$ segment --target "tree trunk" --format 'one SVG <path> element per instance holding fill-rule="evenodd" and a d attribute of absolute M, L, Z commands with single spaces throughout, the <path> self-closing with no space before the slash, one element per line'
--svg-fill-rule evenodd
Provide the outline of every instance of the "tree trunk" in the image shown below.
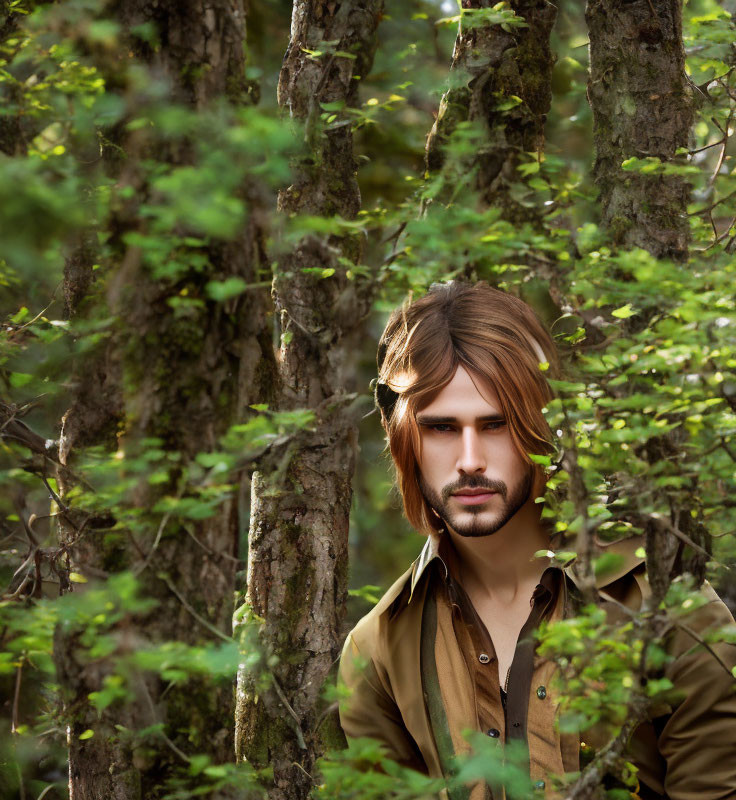
<path fill-rule="evenodd" d="M 468 166 L 477 170 L 476 186 L 485 205 L 501 207 L 505 217 L 513 222 L 529 219 L 530 211 L 514 197 L 512 187 L 520 181 L 517 168 L 524 153 L 540 153 L 544 146 L 544 125 L 551 102 L 551 76 L 554 58 L 550 48 L 550 34 L 556 18 L 557 7 L 546 0 L 513 0 L 509 7 L 525 22 L 524 26 L 493 24 L 469 27 L 470 21 L 461 21 L 454 49 L 451 70 L 463 74 L 464 80 L 454 79 L 455 86 L 446 92 L 441 101 L 436 121 L 427 139 L 426 166 L 429 173 L 439 170 L 445 159 L 445 146 L 460 122 L 470 121 L 482 126 L 485 133 L 479 150 Z M 494 4 L 491 0 L 462 0 L 463 9 L 489 11 Z"/>
<path fill-rule="evenodd" d="M 261 620 L 260 645 L 272 665 L 268 689 L 259 688 L 257 674 L 240 674 L 235 738 L 238 756 L 258 767 L 272 765 L 275 775 L 270 797 L 280 800 L 306 798 L 314 784 L 312 775 L 326 729 L 320 719 L 320 692 L 340 652 L 342 619 L 347 586 L 347 539 L 357 428 L 348 408 L 348 368 L 374 292 L 373 282 L 353 278 L 344 264 L 357 263 L 361 256 L 361 237 L 349 236 L 307 237 L 281 258 L 274 282 L 274 295 L 281 326 L 277 409 L 311 409 L 316 417 L 311 431 L 304 431 L 291 448 L 287 465 L 266 465 L 254 476 L 246 599 L 250 612 Z M 312 0 L 296 0 L 293 10 L 291 39 L 279 78 L 279 101 L 295 119 L 304 121 L 309 152 L 299 166 L 292 185 L 282 192 L 278 204 L 284 213 L 354 218 L 361 207 L 350 120 L 342 111 L 326 127 L 320 118 L 320 103 L 356 105 L 358 76 L 365 77 L 371 68 L 382 0 L 326 4 Z M 305 50 L 327 51 L 322 57 L 311 57 Z"/>
<path fill-rule="evenodd" d="M 595 154 L 594 176 L 600 191 L 603 223 L 610 230 L 615 242 L 627 247 L 641 247 L 659 258 L 686 259 L 689 239 L 686 208 L 689 197 L 689 185 L 683 177 L 675 175 L 643 174 L 622 170 L 622 164 L 626 159 L 655 157 L 664 162 L 673 162 L 678 148 L 686 148 L 693 119 L 693 100 L 684 67 L 685 58 L 682 37 L 682 3 L 678 0 L 588 0 L 586 15 L 590 38 L 590 71 L 588 94 L 593 113 Z"/>
<path fill-rule="evenodd" d="M 119 144 L 126 157 L 117 182 L 134 190 L 132 204 L 122 203 L 107 225 L 119 260 L 93 272 L 94 248 L 88 241 L 75 248 L 65 270 L 65 296 L 70 317 L 98 318 L 113 314 L 117 324 L 98 348 L 79 357 L 70 407 L 63 420 L 61 464 L 73 466 L 86 447 L 97 446 L 132 459 L 143 456 L 154 438 L 158 449 L 174 458 L 163 481 L 150 483 L 145 473 L 133 493 L 133 507 L 141 510 L 137 523 L 112 531 L 89 531 L 89 521 L 81 512 L 66 515 L 60 527 L 61 544 L 69 554 L 68 568 L 93 578 L 130 570 L 139 580 L 141 596 L 157 601 L 154 610 L 130 614 L 111 633 L 117 645 L 109 657 L 90 659 L 77 633 L 57 631 L 55 654 L 68 729 L 71 800 L 152 800 L 165 794 L 167 780 L 185 765 L 190 754 L 204 754 L 216 763 L 232 761 L 233 687 L 198 678 L 168 685 L 155 673 L 129 668 L 127 686 L 133 698 L 99 712 L 90 705 L 89 693 L 102 691 L 118 662 L 141 650 L 171 641 L 199 647 L 230 637 L 238 553 L 237 498 L 230 498 L 205 520 L 158 512 L 153 508 L 164 496 L 197 497 L 198 482 L 190 473 L 196 454 L 218 449 L 218 438 L 261 396 L 262 361 L 273 361 L 271 339 L 265 325 L 268 295 L 256 288 L 225 304 L 208 300 L 180 315 L 168 300 L 182 295 L 205 299 L 207 282 L 235 277 L 257 284 L 263 259 L 258 187 L 243 187 L 251 215 L 235 241 L 214 241 L 206 250 L 206 261 L 173 280 L 155 279 L 136 248 L 123 244 L 124 232 L 147 230 L 137 204 L 152 197 L 140 162 L 153 154 L 163 165 L 187 164 L 188 147 L 170 146 L 138 132 L 122 135 Z M 115 2 L 109 9 L 126 32 L 144 23 L 153 23 L 160 43 L 155 49 L 132 37 L 129 43 L 156 76 L 168 80 L 171 100 L 205 112 L 208 102 L 226 97 L 235 102 L 248 102 L 243 63 L 244 17 L 242 6 L 229 0 L 145 3 Z M 62 500 L 76 484 L 66 469 L 58 473 Z M 139 736 L 138 730 L 162 724 L 161 733 Z M 80 740 L 80 734 L 89 729 L 94 736 Z"/>
<path fill-rule="evenodd" d="M 0 152 L 10 156 L 25 154 L 27 147 L 27 140 L 20 115 L 6 113 L 0 116 Z M 0 0 L 0 42 L 5 43 L 13 34 L 17 28 L 20 15 L 17 11 L 11 10 L 9 0 Z M 9 96 L 2 97 L 6 104 L 9 100 L 15 100 L 13 93 L 18 91 L 14 86 Z"/>
<path fill-rule="evenodd" d="M 685 73 L 681 25 L 682 4 L 673 0 L 637 0 L 633 2 L 588 0 L 586 11 L 590 42 L 590 69 L 588 96 L 593 111 L 596 157 L 593 170 L 600 193 L 602 220 L 616 244 L 624 248 L 641 247 L 656 257 L 687 261 L 689 237 L 686 211 L 690 187 L 681 176 L 625 170 L 621 165 L 628 159 L 653 157 L 668 165 L 676 161 L 677 148 L 686 147 L 693 117 L 692 100 Z M 644 531 L 647 572 L 651 592 L 634 624 L 635 638 L 646 653 L 648 641 L 660 641 L 670 626 L 666 614 L 658 610 L 674 577 L 686 571 L 702 582 L 710 548 L 695 477 L 687 487 L 660 483 L 663 463 L 675 464 L 686 474 L 690 453 L 685 426 L 681 425 L 659 436 L 651 436 L 634 446 L 635 454 L 654 468 L 651 474 L 638 472 L 635 490 L 612 487 L 619 517 Z M 622 758 L 632 733 L 651 708 L 646 692 L 635 690 L 629 700 L 627 718 L 607 754 L 602 750 L 567 793 L 567 800 L 588 800 L 602 795 L 601 787 L 604 774 L 620 774 Z M 656 324 L 667 308 L 649 306 L 621 326 L 620 346 L 637 345 L 644 339 L 657 343 L 662 335 Z M 660 677 L 656 667 L 643 658 L 633 683 L 648 689 L 647 680 Z M 640 391 L 635 377 L 611 393 L 617 398 Z M 677 531 L 695 545 L 687 559 Z M 682 421 L 688 411 L 666 413 L 667 421 Z M 669 514 L 651 513 L 664 505 Z M 614 280 L 625 280 L 631 276 L 614 274 Z"/>
<path fill-rule="evenodd" d="M 666 164 L 677 163 L 677 148 L 687 148 L 693 117 L 693 98 L 684 69 L 685 57 L 682 36 L 682 3 L 677 0 L 637 0 L 631 3 L 589 0 L 586 11 L 590 37 L 590 69 L 588 96 L 593 112 L 596 155 L 593 174 L 599 187 L 603 221 L 616 243 L 625 248 L 641 247 L 657 258 L 687 261 L 690 229 L 686 212 L 691 188 L 682 176 L 625 171 L 621 166 L 625 159 L 654 157 Z M 646 523 L 648 566 L 655 595 L 663 597 L 673 576 L 686 569 L 702 582 L 711 542 L 703 523 L 695 486 L 684 496 L 670 492 L 667 498 L 672 520 L 702 551 L 691 550 L 686 561 L 682 561 L 683 547 L 663 526 Z M 679 427 L 641 446 L 645 456 L 652 465 L 665 458 L 676 461 L 686 446 L 685 428 Z M 648 309 L 632 318 L 623 328 L 632 335 L 648 326 L 658 309 Z"/>

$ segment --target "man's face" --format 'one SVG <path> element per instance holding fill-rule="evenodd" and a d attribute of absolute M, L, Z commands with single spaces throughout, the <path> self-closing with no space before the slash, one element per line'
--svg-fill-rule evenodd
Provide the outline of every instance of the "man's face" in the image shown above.
<path fill-rule="evenodd" d="M 533 466 L 524 462 L 514 447 L 496 395 L 490 387 L 480 384 L 482 395 L 466 370 L 460 365 L 452 379 L 430 404 L 418 411 L 417 416 L 422 442 L 422 454 L 419 462 L 421 490 L 427 502 L 457 534 L 469 537 L 487 536 L 495 532 L 508 522 L 530 497 L 533 480 Z"/>

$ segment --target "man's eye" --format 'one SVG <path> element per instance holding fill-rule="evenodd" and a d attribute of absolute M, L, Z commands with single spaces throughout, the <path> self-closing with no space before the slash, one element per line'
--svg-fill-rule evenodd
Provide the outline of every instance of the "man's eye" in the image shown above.
<path fill-rule="evenodd" d="M 486 424 L 486 428 L 488 428 L 492 430 L 496 430 L 500 428 L 505 425 L 505 421 L 501 420 L 502 421 L 498 421 L 490 422 Z"/>
<path fill-rule="evenodd" d="M 452 426 L 447 424 L 435 424 L 431 426 L 431 429 L 440 432 L 447 432 L 453 430 Z"/>

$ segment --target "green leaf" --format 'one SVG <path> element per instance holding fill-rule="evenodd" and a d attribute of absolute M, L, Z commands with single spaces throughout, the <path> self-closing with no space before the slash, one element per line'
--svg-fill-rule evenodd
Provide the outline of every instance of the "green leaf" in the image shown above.
<path fill-rule="evenodd" d="M 34 377 L 32 374 L 17 372 L 12 372 L 9 377 L 10 385 L 15 388 L 20 388 L 26 385 L 32 381 Z"/>
<path fill-rule="evenodd" d="M 27 307 L 23 306 L 14 314 L 10 317 L 10 321 L 15 324 L 19 324 L 21 322 L 29 315 L 29 311 Z"/>
<path fill-rule="evenodd" d="M 355 597 L 365 600 L 373 606 L 379 602 L 381 594 L 381 587 L 374 585 L 366 585 L 356 589 L 352 589 L 348 590 L 348 596 Z"/>
<path fill-rule="evenodd" d="M 223 302 L 239 295 L 248 288 L 248 284 L 244 279 L 237 277 L 230 277 L 223 281 L 211 281 L 207 283 L 206 290 L 208 297 L 218 302 Z"/>
<path fill-rule="evenodd" d="M 611 312 L 611 315 L 617 318 L 624 319 L 634 316 L 638 312 L 632 309 L 631 304 L 626 304 L 626 305 L 616 309 Z"/>
<path fill-rule="evenodd" d="M 494 110 L 501 111 L 506 111 L 514 108 L 523 103 L 522 99 L 514 94 L 501 99 L 494 105 Z"/>

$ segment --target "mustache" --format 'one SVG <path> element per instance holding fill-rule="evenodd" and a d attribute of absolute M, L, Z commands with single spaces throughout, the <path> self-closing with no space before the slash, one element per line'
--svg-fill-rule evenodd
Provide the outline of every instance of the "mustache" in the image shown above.
<path fill-rule="evenodd" d="M 506 492 L 506 485 L 501 481 L 492 481 L 484 477 L 478 476 L 467 476 L 459 480 L 454 483 L 444 487 L 442 491 L 443 500 L 447 501 L 451 495 L 463 489 L 485 488 L 489 490 L 505 496 Z"/>

